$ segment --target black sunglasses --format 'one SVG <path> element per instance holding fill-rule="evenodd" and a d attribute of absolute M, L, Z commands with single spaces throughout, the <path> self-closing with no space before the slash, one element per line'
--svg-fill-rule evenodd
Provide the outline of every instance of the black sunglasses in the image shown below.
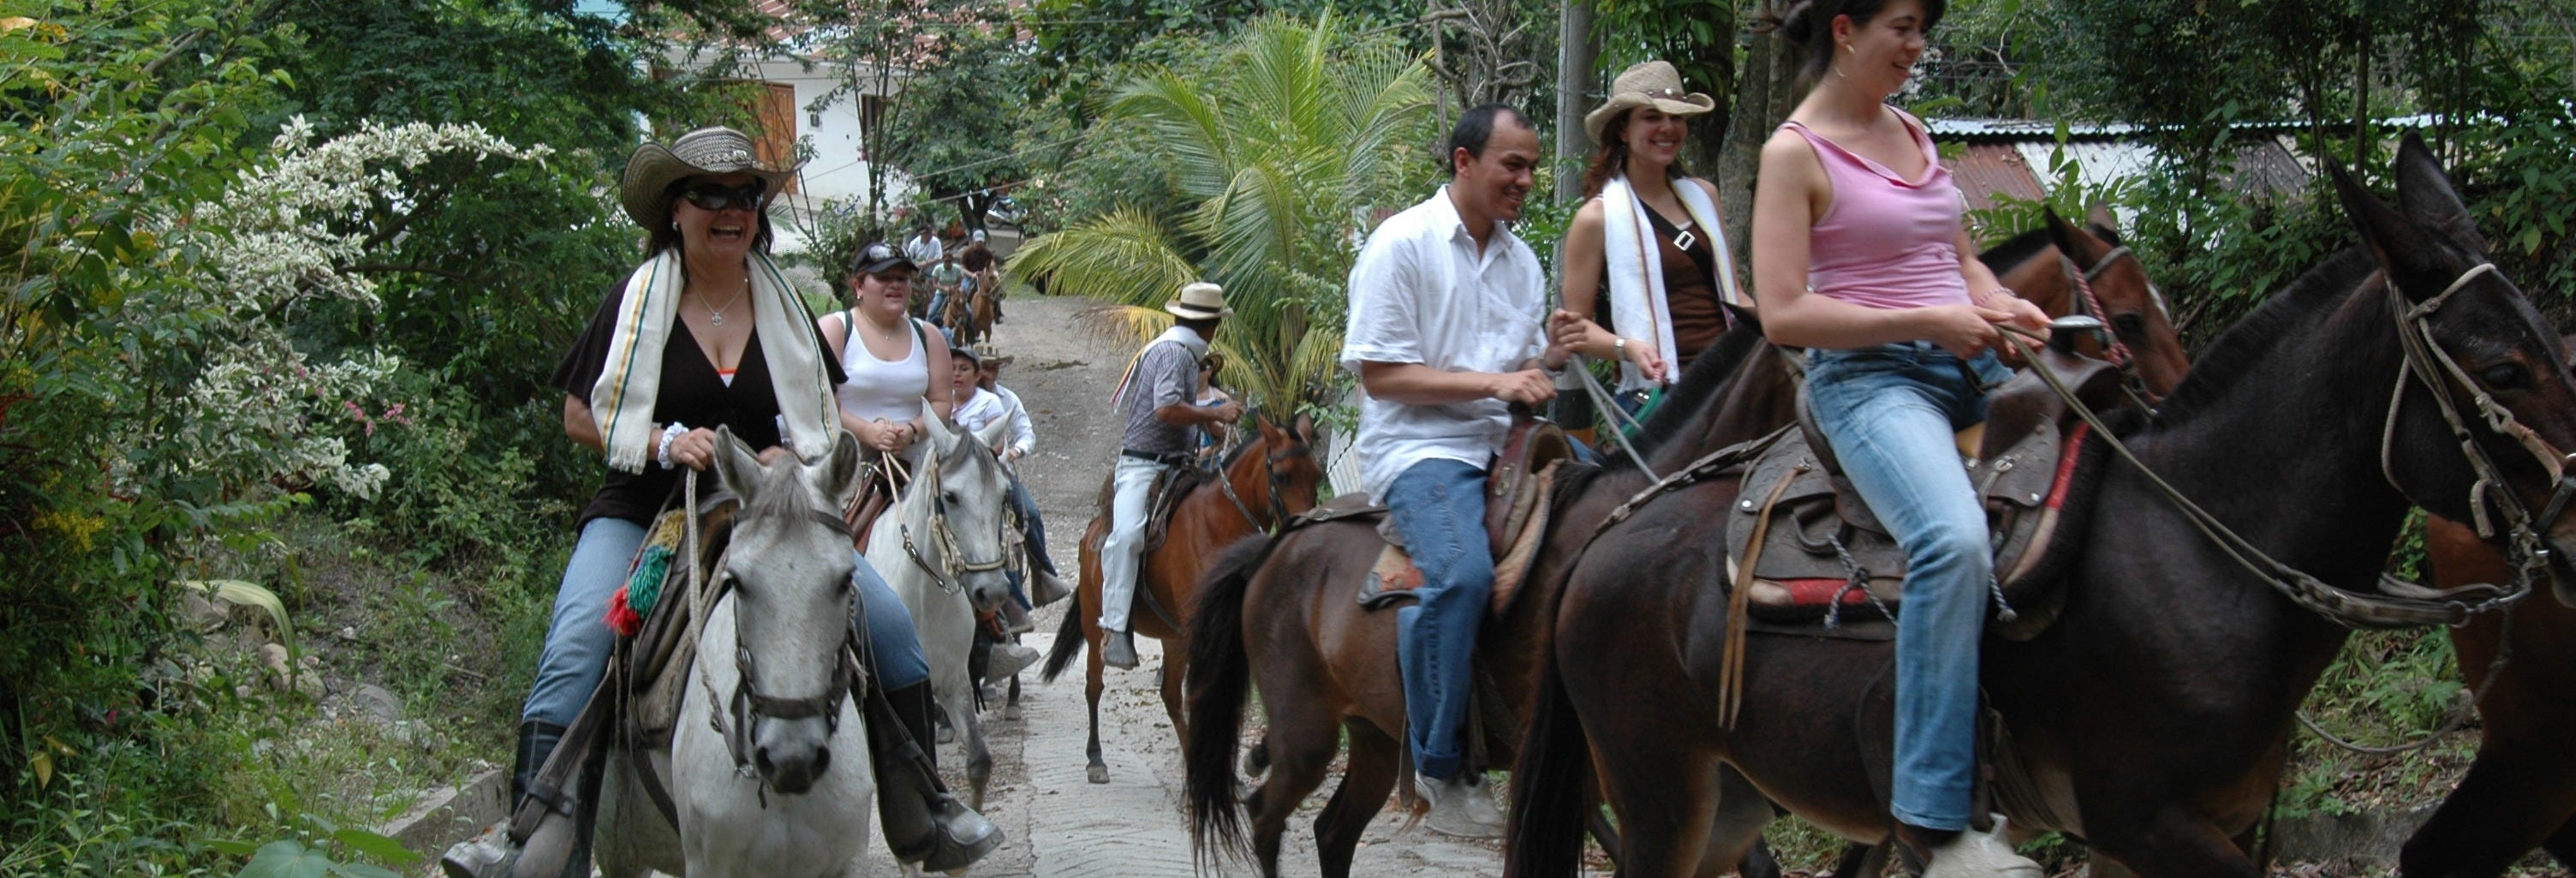
<path fill-rule="evenodd" d="M 678 196 L 701 209 L 709 211 L 720 211 L 733 207 L 749 210 L 757 210 L 761 206 L 765 189 L 765 181 L 756 180 L 742 187 L 728 187 L 715 184 L 702 184 L 681 189 Z"/>

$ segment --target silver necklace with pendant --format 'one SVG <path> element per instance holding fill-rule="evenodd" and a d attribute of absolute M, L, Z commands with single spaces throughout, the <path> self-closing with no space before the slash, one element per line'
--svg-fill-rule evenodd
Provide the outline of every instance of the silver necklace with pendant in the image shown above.
<path fill-rule="evenodd" d="M 724 325 L 724 315 L 733 305 L 738 303 L 749 290 L 751 284 L 746 276 L 744 291 L 738 293 L 721 308 L 710 305 L 705 305 L 710 315 L 710 325 L 714 327 L 720 327 Z"/>

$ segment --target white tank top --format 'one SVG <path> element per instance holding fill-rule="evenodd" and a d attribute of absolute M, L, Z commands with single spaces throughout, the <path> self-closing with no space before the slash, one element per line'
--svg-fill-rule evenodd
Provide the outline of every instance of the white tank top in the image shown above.
<path fill-rule="evenodd" d="M 842 363 L 847 381 L 835 390 L 842 410 L 861 420 L 907 421 L 921 415 L 930 380 L 920 327 L 916 321 L 904 338 L 909 346 L 909 353 L 901 360 L 889 361 L 876 357 L 855 333 L 856 321 L 863 320 L 852 311 L 844 313 L 845 325 L 852 331 L 845 341 Z"/>

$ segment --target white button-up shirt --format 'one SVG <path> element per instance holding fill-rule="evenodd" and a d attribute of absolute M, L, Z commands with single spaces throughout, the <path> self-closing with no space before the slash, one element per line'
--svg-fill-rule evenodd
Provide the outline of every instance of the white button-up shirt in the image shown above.
<path fill-rule="evenodd" d="M 1350 301 L 1341 365 L 1357 374 L 1363 362 L 1417 363 L 1444 371 L 1509 372 L 1544 351 L 1544 274 L 1532 250 L 1500 223 L 1480 252 L 1444 187 L 1431 198 L 1389 218 L 1367 239 L 1349 279 Z M 1360 426 L 1354 449 L 1362 464 L 1363 484 L 1373 501 L 1382 502 L 1387 488 L 1403 471 L 1424 460 L 1449 459 L 1484 468 L 1499 450 L 1511 423 L 1506 402 L 1492 398 L 1437 405 L 1412 405 L 1367 397 L 1363 391 Z"/>

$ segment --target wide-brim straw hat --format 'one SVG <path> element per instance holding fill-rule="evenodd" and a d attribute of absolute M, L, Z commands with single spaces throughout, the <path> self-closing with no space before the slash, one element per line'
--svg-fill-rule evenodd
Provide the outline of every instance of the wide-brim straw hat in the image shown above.
<path fill-rule="evenodd" d="M 781 168 L 759 162 L 753 141 L 744 133 L 724 126 L 692 130 L 673 140 L 669 146 L 648 142 L 638 147 L 630 157 L 621 180 L 621 204 L 629 217 L 648 230 L 666 222 L 671 208 L 669 189 L 672 184 L 688 177 L 748 173 L 765 181 L 764 195 L 775 196 L 801 165 Z"/>
<path fill-rule="evenodd" d="M 1183 286 L 1177 298 L 1164 306 L 1166 311 L 1184 319 L 1213 319 L 1233 316 L 1234 310 L 1225 306 L 1222 288 L 1217 284 L 1206 282 L 1196 282 Z"/>
<path fill-rule="evenodd" d="M 1672 116 L 1691 116 L 1707 113 L 1715 108 L 1715 99 L 1704 93 L 1684 92 L 1681 76 L 1670 63 L 1658 60 L 1645 62 L 1629 67 L 1615 79 L 1604 104 L 1586 114 L 1584 124 L 1590 139 L 1597 144 L 1604 142 L 1604 129 L 1610 120 L 1626 110 L 1650 105 Z"/>

